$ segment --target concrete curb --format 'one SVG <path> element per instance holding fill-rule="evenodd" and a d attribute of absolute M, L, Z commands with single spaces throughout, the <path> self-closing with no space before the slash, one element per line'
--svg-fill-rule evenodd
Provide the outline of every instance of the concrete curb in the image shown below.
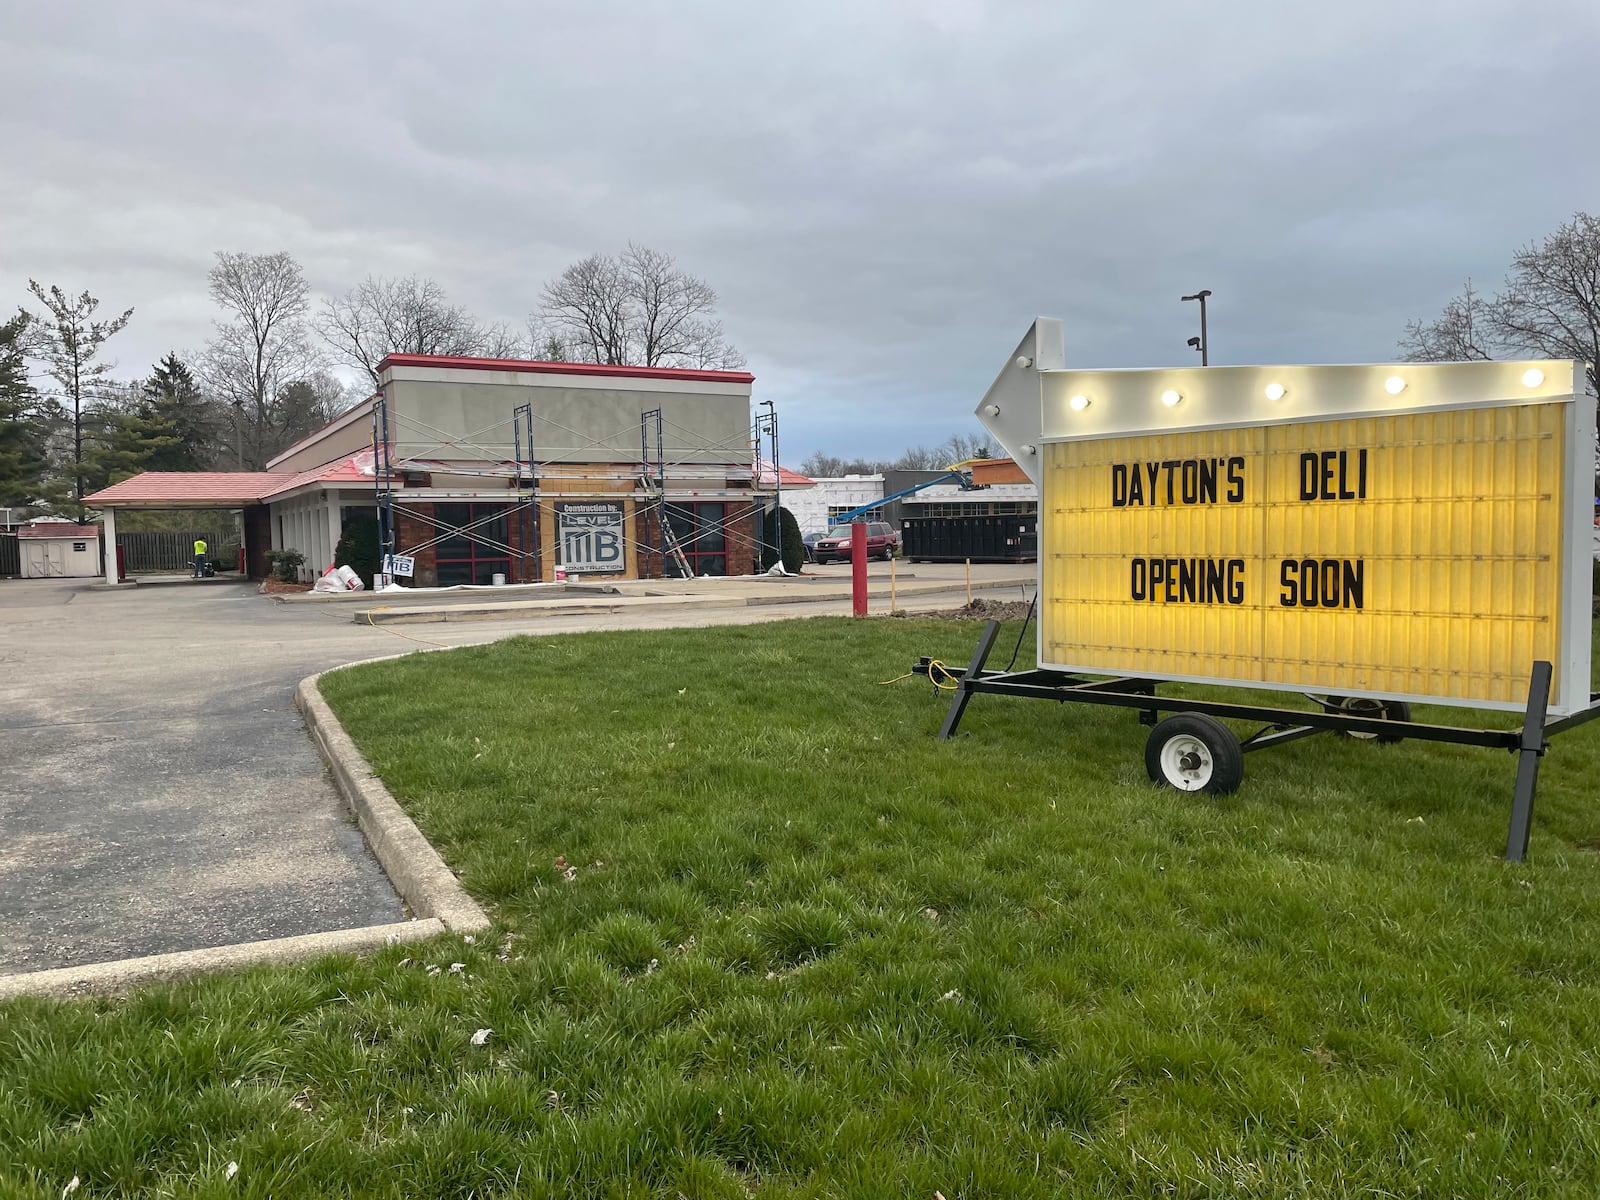
<path fill-rule="evenodd" d="M 72 997 L 87 993 L 116 993 L 154 982 L 177 980 L 204 973 L 268 964 L 282 964 L 341 953 L 356 953 L 377 949 L 389 944 L 425 940 L 447 932 L 442 920 L 429 919 L 303 935 L 64 968 L 0 976 L 0 1002 L 25 996 Z"/>
<path fill-rule="evenodd" d="M 328 707 L 317 685 L 320 674 L 303 679 L 296 692 L 295 702 L 331 770 L 335 785 L 354 815 L 372 849 L 392 883 L 415 916 L 438 919 L 450 932 L 472 932 L 486 928 L 491 922 L 479 905 L 468 896 L 451 870 L 381 782 Z"/>
<path fill-rule="evenodd" d="M 835 602 L 847 605 L 851 598 L 850 588 L 830 585 L 813 593 L 799 592 L 721 596 L 702 594 L 655 596 L 618 596 L 608 600 L 531 600 L 496 603 L 361 609 L 352 614 L 353 623 L 364 625 L 424 624 L 557 616 L 612 615 L 641 608 L 726 609 Z M 903 599 L 963 592 L 967 586 L 964 581 L 930 581 L 898 584 L 898 596 Z M 1034 584 L 1033 577 L 1017 577 L 973 583 L 973 591 Z M 881 601 L 890 598 L 892 589 L 887 582 L 875 580 L 869 587 L 868 598 Z"/>

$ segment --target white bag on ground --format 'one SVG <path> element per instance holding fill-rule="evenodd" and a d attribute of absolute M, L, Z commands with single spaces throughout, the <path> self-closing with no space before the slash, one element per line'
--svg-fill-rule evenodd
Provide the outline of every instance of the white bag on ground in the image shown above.
<path fill-rule="evenodd" d="M 364 584 L 358 575 L 348 566 L 339 566 L 325 574 L 316 581 L 312 590 L 316 592 L 332 592 L 336 593 L 364 589 Z"/>

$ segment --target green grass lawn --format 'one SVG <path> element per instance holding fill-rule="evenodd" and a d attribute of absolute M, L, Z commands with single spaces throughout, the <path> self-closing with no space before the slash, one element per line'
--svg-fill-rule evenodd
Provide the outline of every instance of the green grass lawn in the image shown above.
<path fill-rule="evenodd" d="M 981 1197 L 1592 1197 L 1600 1193 L 1600 772 L 1600 727 L 1565 736 L 1545 761 L 1530 862 L 1501 862 L 1515 760 L 1503 752 L 1313 738 L 1249 758 L 1242 792 L 1223 799 L 1155 790 L 1143 774 L 1144 729 L 1125 711 L 978 696 L 954 743 L 933 740 L 946 703 L 920 678 L 882 686 L 923 652 L 964 663 L 980 627 L 928 621 L 816 620 L 700 631 L 544 637 L 395 661 L 327 676 L 323 690 L 363 750 L 499 926 L 480 936 L 147 990 L 129 999 L 0 1006 L 0 1162 L 11 1193 L 55 1197 L 77 1175 L 80 1196 Z"/>

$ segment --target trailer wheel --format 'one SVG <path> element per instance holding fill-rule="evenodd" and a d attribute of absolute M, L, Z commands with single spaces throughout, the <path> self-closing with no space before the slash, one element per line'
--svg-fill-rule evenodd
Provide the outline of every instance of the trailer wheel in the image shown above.
<path fill-rule="evenodd" d="M 1234 792 L 1243 780 L 1243 753 L 1237 736 L 1222 722 L 1204 714 L 1187 713 L 1172 716 L 1162 721 L 1151 730 L 1145 750 L 1146 771 L 1156 784 L 1186 791 L 1204 791 L 1219 795 Z"/>
<path fill-rule="evenodd" d="M 1329 696 L 1325 703 L 1330 710 L 1356 716 L 1377 718 L 1397 722 L 1410 722 L 1412 718 L 1411 708 L 1408 702 L 1364 697 Z M 1374 740 L 1380 744 L 1394 744 L 1404 740 L 1404 733 L 1385 733 L 1355 732 L 1339 730 L 1340 736 L 1361 740 Z"/>

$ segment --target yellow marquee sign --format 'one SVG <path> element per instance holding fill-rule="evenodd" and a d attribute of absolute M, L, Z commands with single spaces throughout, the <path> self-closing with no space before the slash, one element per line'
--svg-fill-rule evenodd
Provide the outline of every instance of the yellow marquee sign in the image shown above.
<path fill-rule="evenodd" d="M 1051 365 L 1060 337 L 1041 320 L 980 406 L 979 415 L 1040 487 L 1039 663 L 1060 670 L 1522 708 L 1535 659 L 1555 664 L 1551 712 L 1571 711 L 1588 703 L 1594 408 L 1575 399 L 1572 363 L 1229 368 L 1177 371 L 1071 372 Z"/>

